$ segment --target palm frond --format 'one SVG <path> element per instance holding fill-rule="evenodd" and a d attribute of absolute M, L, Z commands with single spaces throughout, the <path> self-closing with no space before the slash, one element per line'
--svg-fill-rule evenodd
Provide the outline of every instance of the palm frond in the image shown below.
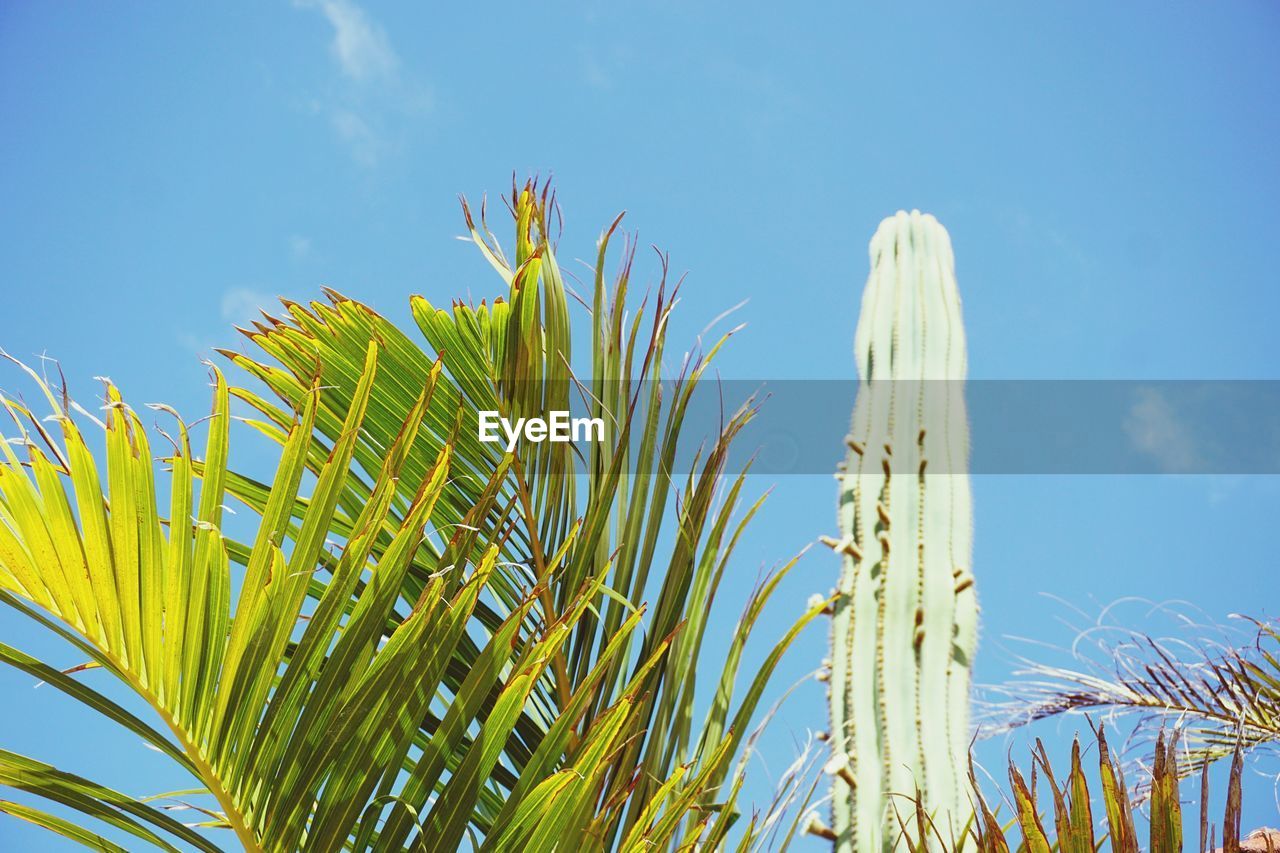
<path fill-rule="evenodd" d="M 674 294 L 660 284 L 652 315 L 625 313 L 632 253 L 610 287 L 603 268 L 616 221 L 600 242 L 591 317 L 591 380 L 573 375 L 568 300 L 545 223 L 554 200 L 531 184 L 512 193 L 517 239 L 510 261 L 484 225 L 466 214 L 474 240 L 502 277 L 506 298 L 442 312 L 416 296 L 411 303 L 426 349 L 366 307 L 330 292 L 328 303 L 292 304 L 248 333 L 269 358 L 231 357 L 260 387 L 234 387 L 215 369 L 213 407 L 201 456 L 181 420 L 161 472 L 141 420 L 113 384 L 105 386 L 105 465 L 90 449 L 79 407 L 32 375 L 51 409 L 47 419 L 4 397 L 17 432 L 0 443 L 0 600 L 66 639 L 155 710 L 155 723 L 139 718 L 46 661 L 0 645 L 0 660 L 43 680 L 151 743 L 188 771 L 216 804 L 201 823 L 230 829 L 245 850 L 400 849 L 410 847 L 555 850 L 685 848 L 723 837 L 736 816 L 745 762 L 735 763 L 773 670 L 790 642 L 827 604 L 807 607 L 771 649 L 743 691 L 736 686 L 752 627 L 793 560 L 767 576 L 750 596 L 723 663 L 698 680 L 710 611 L 739 537 L 760 503 L 742 509 L 745 472 L 728 477 L 729 447 L 753 413 L 749 407 L 728 416 L 685 475 L 676 473 L 689 402 L 719 343 L 672 378 L 663 375 L 662 354 Z M 171 819 L 165 809 L 12 753 L 1 754 L 0 783 L 42 797 L 154 846 L 217 849 L 204 833 Z M 569 407 L 573 392 L 616 430 L 579 458 L 571 445 L 531 443 L 512 452 L 478 441 L 474 421 L 481 407 L 516 415 Z M 229 467 L 233 399 L 253 412 L 249 425 L 279 442 L 281 458 L 266 482 Z M 97 833 L 25 803 L 3 810 L 92 846 Z M 252 508 L 245 542 L 226 535 L 223 504 L 232 497 Z M 705 713 L 694 714 L 700 684 L 714 693 Z"/>
<path fill-rule="evenodd" d="M 700 723 L 694 720 L 696 673 L 712 603 L 739 535 L 761 504 L 754 501 L 736 521 L 747 472 L 726 479 L 731 444 L 755 412 L 749 407 L 728 415 L 682 483 L 676 459 L 690 442 L 684 418 L 724 335 L 704 355 L 692 354 L 674 378 L 663 374 L 666 334 L 677 289 L 666 284 L 665 263 L 648 312 L 648 298 L 628 317 L 634 249 L 624 246 L 617 276 L 609 284 L 608 257 L 620 223 L 616 219 L 600 239 L 592 283 L 589 379 L 580 379 L 574 370 L 569 300 L 547 224 L 555 206 L 545 186 L 514 187 L 508 204 L 516 224 L 514 247 L 508 252 L 463 202 L 469 235 L 499 274 L 506 293 L 473 306 L 456 301 L 447 311 L 416 295 L 409 303 L 425 348 L 367 307 L 329 290 L 327 302 L 284 303 L 284 316 L 268 317 L 244 333 L 269 359 L 227 351 L 225 355 L 277 397 L 274 403 L 247 386 L 231 391 L 260 415 L 259 427 L 277 438 L 313 382 L 320 390 L 312 465 L 326 458 L 340 433 L 352 397 L 359 355 L 372 339 L 381 343 L 392 366 L 375 379 L 367 425 L 358 438 L 354 457 L 367 469 L 375 463 L 432 367 L 441 371 L 432 399 L 422 416 L 419 438 L 406 456 L 404 477 L 416 480 L 437 448 L 449 442 L 455 451 L 454 472 L 436 507 L 440 521 L 485 538 L 503 526 L 502 557 L 544 581 L 552 555 L 561 556 L 560 570 L 537 605 L 545 619 L 562 611 L 566 592 L 603 571 L 609 593 L 578 624 L 517 727 L 536 739 L 547 715 L 568 708 L 567 698 L 589 679 L 592 696 L 583 714 L 595 718 L 618 699 L 638 664 L 671 638 L 666 663 L 650 672 L 636 711 L 645 719 L 644 734 L 626 740 L 604 775 L 606 799 L 628 798 L 626 816 L 603 830 L 611 844 L 627 834 L 664 781 L 682 765 L 715 759 L 716 768 L 697 783 L 710 792 L 724 783 L 730 764 L 714 752 L 726 737 L 738 751 L 781 652 L 820 609 L 806 611 L 772 653 L 741 698 L 735 690 L 743 648 L 764 604 L 794 561 L 786 564 L 758 588 L 738 626 L 709 711 Z M 581 455 L 572 444 L 521 444 L 512 454 L 477 439 L 477 411 L 490 410 L 511 418 L 576 406 L 607 422 L 610 435 Z M 653 601 L 644 634 L 596 671 L 610 638 L 644 599 Z M 418 590 L 436 568 L 437 555 L 426 551 L 405 576 L 405 594 Z M 229 483 L 233 494 L 261 510 L 268 487 L 238 476 Z M 367 480 L 351 475 L 339 506 L 359 507 L 371 488 Z M 468 512 L 484 488 L 508 514 Z M 498 584 L 493 587 L 508 608 L 518 591 Z M 523 749 L 513 748 L 507 756 L 517 768 L 529 760 Z M 467 648 L 455 668 L 465 673 L 474 650 Z M 483 813 L 477 819 L 486 826 L 499 816 Z"/>
<path fill-rule="evenodd" d="M 976 819 L 970 836 L 979 853 L 1007 853 L 1011 850 L 1071 853 L 1094 853 L 1105 841 L 1115 853 L 1137 853 L 1140 849 L 1158 853 L 1181 853 L 1184 849 L 1182 806 L 1176 762 L 1179 734 L 1176 730 L 1158 733 L 1146 787 L 1151 791 L 1147 839 L 1142 844 L 1119 761 L 1110 751 L 1103 726 L 1095 731 L 1098 759 L 1098 788 L 1091 791 L 1078 738 L 1073 742 L 1067 773 L 1059 778 L 1042 742 L 1036 740 L 1029 777 L 1010 759 L 1008 775 L 1012 798 L 1008 811 L 1013 820 L 1004 823 L 988 801 L 971 763 L 970 780 Z M 1228 800 L 1220 827 L 1227 851 L 1239 851 L 1242 750 L 1237 747 L 1228 777 Z M 1199 845 L 1190 849 L 1213 852 L 1210 836 L 1219 830 L 1210 820 L 1208 791 L 1209 763 L 1201 765 Z M 1095 795 L 1105 812 L 1105 834 L 1099 837 L 1094 816 Z M 940 849 L 960 851 L 966 846 L 943 844 Z M 1041 778 L 1047 783 L 1048 792 L 1037 782 Z"/>
<path fill-rule="evenodd" d="M 1173 760 L 1177 775 L 1184 778 L 1197 772 L 1204 763 L 1234 754 L 1238 743 L 1247 752 L 1275 749 L 1280 743 L 1280 624 L 1250 620 L 1256 628 L 1252 644 L 1233 647 L 1170 642 L 1131 632 L 1121 641 L 1100 646 L 1098 655 L 1081 655 L 1081 669 L 1031 663 L 1007 689 L 1013 700 L 996 708 L 1006 725 L 1022 725 L 1066 713 L 1103 713 L 1114 719 L 1128 715 L 1135 718 L 1137 743 L 1153 743 L 1167 726 L 1178 727 L 1183 741 Z M 1150 790 L 1140 784 L 1138 793 L 1145 796 Z"/>

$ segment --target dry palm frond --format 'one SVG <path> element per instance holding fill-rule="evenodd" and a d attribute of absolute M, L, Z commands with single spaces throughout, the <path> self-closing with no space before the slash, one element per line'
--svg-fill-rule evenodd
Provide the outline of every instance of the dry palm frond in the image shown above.
<path fill-rule="evenodd" d="M 1114 721 L 1129 716 L 1134 723 L 1134 745 L 1150 744 L 1166 726 L 1173 725 L 1182 730 L 1182 743 L 1175 757 L 1179 777 L 1196 773 L 1204 763 L 1232 754 L 1238 743 L 1245 752 L 1274 751 L 1280 744 L 1280 623 L 1248 619 L 1255 632 L 1251 643 L 1234 645 L 1157 638 L 1127 631 L 1118 642 L 1100 642 L 1093 652 L 1077 655 L 1078 668 L 1029 663 L 1004 691 L 1012 698 L 988 711 L 1006 727 L 1023 725 L 1066 713 L 1099 713 Z M 1149 793 L 1148 786 L 1136 786 L 1142 797 Z"/>
<path fill-rule="evenodd" d="M 1145 787 L 1151 792 L 1148 837 L 1141 838 L 1126 789 L 1123 769 L 1109 748 L 1102 726 L 1095 731 L 1098 756 L 1097 786 L 1091 788 L 1078 738 L 1073 744 L 1067 773 L 1056 773 L 1044 745 L 1037 739 L 1029 774 L 1024 774 L 1011 759 L 1009 766 L 1012 821 L 1002 820 L 988 804 L 971 765 L 970 777 L 977 820 L 970 837 L 979 853 L 1007 853 L 1011 850 L 1025 850 L 1034 853 L 1094 853 L 1105 840 L 1115 853 L 1137 853 L 1142 849 L 1158 853 L 1176 853 L 1189 849 L 1202 852 L 1213 849 L 1212 842 L 1220 829 L 1226 850 L 1239 853 L 1242 756 L 1237 748 L 1229 774 L 1227 803 L 1220 827 L 1210 820 L 1208 791 L 1209 763 L 1201 765 L 1198 846 L 1189 846 L 1190 839 L 1184 839 L 1179 778 L 1175 768 L 1179 737 L 1177 731 L 1156 734 L 1154 757 Z M 941 850 L 954 851 L 965 849 L 965 845 L 943 844 Z M 1094 816 L 1098 813 L 1105 817 L 1105 824 Z"/>

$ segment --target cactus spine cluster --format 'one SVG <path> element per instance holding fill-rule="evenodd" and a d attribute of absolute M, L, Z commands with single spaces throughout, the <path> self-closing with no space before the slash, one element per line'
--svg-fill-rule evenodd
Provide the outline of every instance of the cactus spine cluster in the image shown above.
<path fill-rule="evenodd" d="M 909 798 L 917 794 L 944 839 L 959 838 L 972 811 L 965 786 L 969 728 L 970 669 L 977 638 L 977 601 L 969 568 L 972 538 L 971 494 L 967 471 L 968 427 L 963 394 L 967 350 L 951 247 L 946 231 L 931 215 L 899 212 L 881 223 L 870 245 L 871 274 L 865 287 L 855 341 L 859 385 L 839 488 L 840 538 L 824 537 L 844 561 L 833 616 L 830 694 L 833 795 L 832 818 L 837 851 L 882 851 L 898 846 L 903 825 L 915 827 L 915 807 Z"/>

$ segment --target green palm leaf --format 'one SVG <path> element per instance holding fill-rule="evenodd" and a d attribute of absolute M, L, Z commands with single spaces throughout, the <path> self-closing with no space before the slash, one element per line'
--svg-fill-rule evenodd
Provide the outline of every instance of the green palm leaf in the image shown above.
<path fill-rule="evenodd" d="M 723 839 L 736 814 L 745 734 L 780 654 L 825 605 L 809 607 L 769 654 L 742 695 L 735 689 L 746 638 L 789 563 L 753 592 L 724 665 L 697 680 L 709 611 L 739 535 L 759 504 L 736 519 L 745 479 L 725 480 L 730 445 L 752 414 L 749 407 L 730 416 L 683 479 L 675 474 L 689 403 L 720 341 L 673 380 L 662 373 L 662 352 L 674 295 L 660 285 L 652 313 L 626 318 L 631 254 L 611 286 L 603 273 L 614 224 L 601 240 L 591 310 L 591 380 L 574 377 L 567 293 L 545 225 L 553 202 L 531 185 L 512 193 L 517 237 L 510 261 L 484 225 L 466 214 L 474 240 L 502 277 L 505 298 L 442 312 L 418 297 L 410 303 L 426 348 L 365 307 L 332 293 L 328 304 L 292 305 L 248 333 L 266 357 L 231 356 L 247 387 L 233 387 L 215 370 L 213 406 L 202 456 L 180 420 L 163 483 L 143 424 L 113 385 L 106 387 L 105 457 L 92 453 L 70 401 L 44 386 L 50 419 L 5 399 L 17 430 L 0 453 L 0 600 L 73 642 L 88 658 L 139 695 L 156 712 L 154 725 L 22 650 L 0 645 L 0 657 L 141 736 L 190 772 L 213 802 L 206 825 L 228 827 L 245 850 L 673 848 Z M 55 802 L 153 846 L 217 849 L 207 837 L 149 804 L 23 757 L 2 753 L 0 783 Z M 614 429 L 581 457 L 570 444 L 529 444 L 511 453 L 478 440 L 473 423 L 480 407 L 515 415 L 569 408 L 575 392 Z M 269 483 L 228 469 L 233 400 L 251 410 L 250 425 L 279 442 L 281 456 Z M 27 804 L 4 805 L 3 811 L 94 847 L 98 832 Z M 246 542 L 227 537 L 222 514 L 232 496 L 255 514 Z M 715 692 L 704 720 L 694 720 L 698 683 Z"/>

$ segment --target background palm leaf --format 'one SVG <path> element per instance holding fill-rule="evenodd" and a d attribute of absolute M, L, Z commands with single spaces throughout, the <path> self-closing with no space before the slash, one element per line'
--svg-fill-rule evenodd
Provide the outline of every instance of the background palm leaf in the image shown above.
<path fill-rule="evenodd" d="M 1059 778 L 1041 741 L 1036 741 L 1029 778 L 1011 759 L 1008 770 L 1012 800 L 1008 812 L 1014 820 L 1003 822 L 989 804 L 971 765 L 970 780 L 977 816 L 972 835 L 979 853 L 1007 853 L 1011 850 L 1075 853 L 1091 853 L 1105 842 L 1115 853 L 1136 853 L 1140 849 L 1158 853 L 1176 853 L 1188 849 L 1202 852 L 1217 849 L 1212 840 L 1220 828 L 1225 850 L 1238 853 L 1240 845 L 1241 750 L 1237 747 L 1228 777 L 1228 800 L 1220 823 L 1210 818 L 1208 789 L 1209 763 L 1201 764 L 1198 846 L 1188 846 L 1183 834 L 1182 803 L 1175 757 L 1178 751 L 1178 731 L 1159 733 L 1146 785 L 1151 790 L 1149 835 L 1141 842 L 1120 764 L 1110 751 L 1103 727 L 1095 731 L 1100 789 L 1094 789 L 1107 818 L 1100 829 L 1094 822 L 1093 808 L 1079 740 L 1073 743 L 1067 775 Z M 940 849 L 959 850 L 964 846 L 942 843 Z M 1047 783 L 1047 793 L 1038 783 L 1038 778 Z"/>
<path fill-rule="evenodd" d="M 1247 752 L 1274 751 L 1280 743 L 1280 629 L 1275 622 L 1254 621 L 1253 644 L 1231 647 L 1163 641 L 1141 633 L 1128 633 L 1122 642 L 1102 644 L 1097 661 L 1085 655 L 1079 668 L 1032 663 L 1022 672 L 1020 680 L 1006 688 L 1013 700 L 991 710 L 1004 726 L 1018 726 L 1060 714 L 1090 712 L 1134 718 L 1134 741 L 1141 745 L 1154 743 L 1169 724 L 1179 727 L 1182 743 L 1171 759 L 1176 775 L 1184 777 L 1197 773 L 1206 762 L 1234 754 L 1238 744 Z M 1152 792 L 1146 784 L 1138 784 L 1137 793 L 1144 798 Z"/>

